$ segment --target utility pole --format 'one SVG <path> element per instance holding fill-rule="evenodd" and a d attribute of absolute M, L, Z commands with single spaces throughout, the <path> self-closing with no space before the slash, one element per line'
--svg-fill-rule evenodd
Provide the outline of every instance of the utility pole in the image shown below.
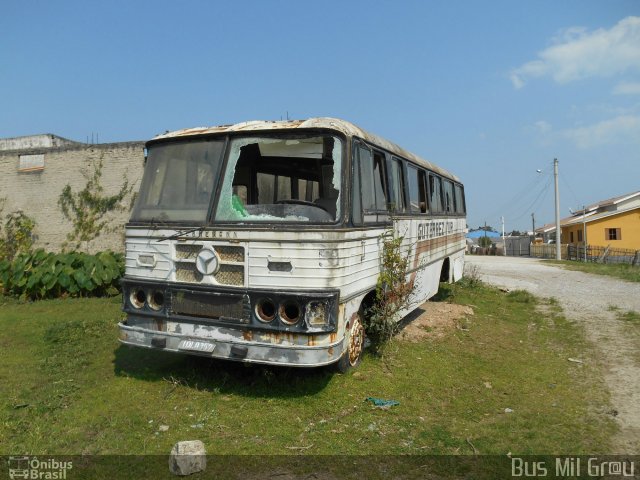
<path fill-rule="evenodd" d="M 584 262 L 587 263 L 587 247 L 586 228 L 586 221 L 585 217 L 586 211 L 586 206 L 583 205 L 583 237 L 584 257 Z"/>
<path fill-rule="evenodd" d="M 535 213 L 533 213 L 531 214 L 532 220 L 532 234 L 535 239 Z"/>
<path fill-rule="evenodd" d="M 502 230 L 503 249 L 503 256 L 506 256 L 506 246 L 505 233 L 505 229 L 504 216 L 501 216 Z"/>
<path fill-rule="evenodd" d="M 558 162 L 557 157 L 554 161 L 554 171 L 555 193 L 555 212 L 556 234 L 556 260 L 561 260 L 561 239 L 560 216 L 560 201 L 559 197 L 558 176 Z"/>

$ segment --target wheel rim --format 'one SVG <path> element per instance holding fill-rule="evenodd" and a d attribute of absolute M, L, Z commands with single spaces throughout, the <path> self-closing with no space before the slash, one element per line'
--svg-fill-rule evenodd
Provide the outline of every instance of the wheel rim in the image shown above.
<path fill-rule="evenodd" d="M 351 366 L 355 366 L 361 354 L 363 346 L 364 340 L 364 330 L 361 322 L 358 316 L 353 322 L 351 329 L 349 341 L 349 362 Z"/>

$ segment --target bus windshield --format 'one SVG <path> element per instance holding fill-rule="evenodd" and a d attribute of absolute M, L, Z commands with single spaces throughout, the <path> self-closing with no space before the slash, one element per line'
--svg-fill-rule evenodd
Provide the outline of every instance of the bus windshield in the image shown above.
<path fill-rule="evenodd" d="M 132 217 L 132 221 L 159 221 L 204 223 L 206 219 L 212 195 L 215 190 L 215 179 L 219 176 L 224 140 L 200 140 L 153 145 L 149 151 L 143 179 Z"/>
<path fill-rule="evenodd" d="M 218 188 L 218 182 L 222 182 L 214 222 L 297 222 L 321 223 L 334 222 L 340 217 L 340 194 L 342 155 L 342 141 L 335 136 L 313 134 L 274 138 L 248 137 L 235 138 L 230 142 L 226 168 L 222 168 L 224 140 L 195 140 L 157 144 L 150 147 L 143 180 L 131 221 L 205 223 L 212 198 Z"/>
<path fill-rule="evenodd" d="M 301 222 L 318 223 L 335 222 L 340 216 L 340 196 L 342 153 L 342 141 L 335 136 L 314 135 L 281 138 L 236 138 L 230 143 L 228 159 L 214 220 L 220 222 Z"/>

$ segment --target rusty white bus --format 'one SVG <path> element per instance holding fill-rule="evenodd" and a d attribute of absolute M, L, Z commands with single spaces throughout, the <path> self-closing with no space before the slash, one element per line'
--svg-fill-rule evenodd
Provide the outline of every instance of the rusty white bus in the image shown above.
<path fill-rule="evenodd" d="M 123 282 L 123 308 L 127 316 L 119 325 L 122 344 L 246 362 L 293 366 L 319 366 L 332 364 L 342 372 L 359 363 L 364 344 L 363 314 L 374 301 L 384 232 L 393 226 L 404 238 L 405 253 L 410 256 L 410 279 L 415 284 L 407 314 L 436 293 L 440 281 L 456 281 L 463 275 L 466 223 L 463 185 L 457 177 L 386 140 L 338 118 L 313 118 L 302 121 L 255 121 L 217 127 L 188 129 L 163 134 L 148 142 L 145 169 L 137 200 L 126 228 L 126 272 Z"/>

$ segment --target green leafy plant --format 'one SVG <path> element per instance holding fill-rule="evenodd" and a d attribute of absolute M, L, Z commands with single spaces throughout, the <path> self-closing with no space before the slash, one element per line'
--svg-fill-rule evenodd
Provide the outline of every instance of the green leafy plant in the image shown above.
<path fill-rule="evenodd" d="M 102 296 L 118 294 L 119 280 L 124 273 L 124 259 L 123 255 L 107 251 L 92 255 L 80 252 L 62 253 L 49 253 L 39 249 L 33 252 L 20 253 L 11 261 L 5 259 L 0 262 L 0 282 L 5 294 L 11 295 L 25 299 L 33 299 L 54 298 L 62 296 Z"/>
<path fill-rule="evenodd" d="M 84 188 L 78 192 L 74 192 L 69 184 L 65 186 L 58 200 L 58 204 L 63 214 L 73 225 L 73 229 L 67 236 L 67 242 L 62 246 L 66 248 L 70 244 L 77 250 L 84 243 L 85 248 L 104 231 L 112 231 L 116 229 L 108 227 L 107 214 L 114 211 L 123 211 L 128 207 L 124 205 L 125 198 L 131 194 L 132 188 L 125 178 L 119 191 L 114 195 L 105 195 L 101 182 L 103 162 L 102 157 L 94 165 L 93 172 L 90 176 L 86 173 L 87 182 Z"/>
<path fill-rule="evenodd" d="M 33 246 L 34 240 L 33 231 L 35 227 L 35 221 L 20 210 L 7 215 L 3 234 L 0 238 L 0 259 L 5 259 L 11 261 L 17 254 L 22 253 L 29 252 Z"/>
<path fill-rule="evenodd" d="M 401 311 L 408 307 L 410 302 L 410 297 L 414 287 L 413 283 L 407 281 L 407 274 L 409 258 L 402 249 L 403 236 L 399 236 L 393 231 L 387 231 L 382 237 L 383 244 L 381 262 L 381 269 L 377 283 L 374 302 L 364 313 L 364 326 L 367 336 L 371 342 L 373 350 L 380 353 L 398 331 L 400 327 L 398 322 Z"/>

